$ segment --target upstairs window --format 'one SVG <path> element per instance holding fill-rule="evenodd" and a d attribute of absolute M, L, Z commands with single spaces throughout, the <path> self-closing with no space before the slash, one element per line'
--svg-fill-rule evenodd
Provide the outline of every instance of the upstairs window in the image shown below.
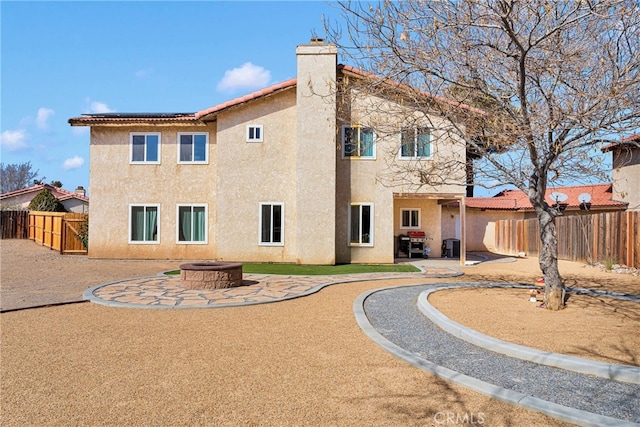
<path fill-rule="evenodd" d="M 130 163 L 160 164 L 160 133 L 132 133 L 130 137 L 131 154 Z"/>
<path fill-rule="evenodd" d="M 375 158 L 375 151 L 374 134 L 373 129 L 365 127 L 355 126 L 343 126 L 342 131 L 342 143 L 343 157 Z"/>
<path fill-rule="evenodd" d="M 400 157 L 404 159 L 409 159 L 431 157 L 430 129 L 425 127 L 418 127 L 416 128 L 408 128 L 402 129 L 401 136 L 401 144 Z"/>
<path fill-rule="evenodd" d="M 178 163 L 195 163 L 206 164 L 208 161 L 207 155 L 208 151 L 208 133 L 178 133 Z"/>
<path fill-rule="evenodd" d="M 261 125 L 248 125 L 246 129 L 246 142 L 263 142 L 263 126 Z"/>

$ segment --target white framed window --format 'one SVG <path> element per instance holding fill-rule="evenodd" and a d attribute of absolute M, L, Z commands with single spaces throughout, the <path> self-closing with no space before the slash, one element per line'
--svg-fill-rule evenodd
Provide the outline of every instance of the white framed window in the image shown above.
<path fill-rule="evenodd" d="M 176 236 L 178 244 L 207 244 L 208 216 L 208 204 L 177 204 Z"/>
<path fill-rule="evenodd" d="M 408 208 L 406 209 L 401 209 L 400 211 L 401 221 L 400 228 L 407 229 L 420 229 L 420 224 L 421 210 L 414 208 Z"/>
<path fill-rule="evenodd" d="M 430 129 L 426 127 L 414 127 L 410 128 L 403 128 L 401 131 L 401 136 L 400 159 L 430 158 L 432 154 L 431 145 L 431 136 Z"/>
<path fill-rule="evenodd" d="M 131 204 L 129 207 L 129 244 L 157 244 L 160 240 L 160 226 L 159 222 L 160 204 L 143 204 L 137 205 Z"/>
<path fill-rule="evenodd" d="M 268 246 L 284 246 L 284 203 L 278 202 L 266 202 L 259 204 L 259 245 Z"/>
<path fill-rule="evenodd" d="M 373 246 L 374 214 L 374 208 L 373 203 L 350 203 L 349 218 L 349 246 Z"/>
<path fill-rule="evenodd" d="M 261 125 L 247 125 L 246 132 L 246 142 L 263 142 L 263 126 Z"/>
<path fill-rule="evenodd" d="M 209 133 L 178 133 L 178 163 L 183 164 L 208 164 Z"/>
<path fill-rule="evenodd" d="M 130 163 L 135 164 L 160 164 L 161 137 L 161 133 L 130 133 Z"/>
<path fill-rule="evenodd" d="M 347 157 L 354 158 L 354 157 L 361 158 L 375 159 L 375 137 L 373 129 L 356 125 L 350 126 L 342 126 L 342 148 L 343 158 Z"/>

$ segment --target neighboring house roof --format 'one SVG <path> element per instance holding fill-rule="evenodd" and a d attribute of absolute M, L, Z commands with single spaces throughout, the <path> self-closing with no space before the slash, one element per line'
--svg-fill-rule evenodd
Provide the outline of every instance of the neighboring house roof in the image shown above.
<path fill-rule="evenodd" d="M 47 184 L 40 184 L 34 186 L 6 193 L 0 194 L 0 200 L 4 200 L 32 193 L 36 195 L 44 189 L 49 189 L 56 198 L 61 201 L 75 198 L 83 202 L 89 203 L 89 198 L 84 195 Z"/>
<path fill-rule="evenodd" d="M 591 197 L 590 203 L 588 204 L 590 209 L 626 209 L 628 203 L 612 200 L 612 184 L 606 183 L 600 184 L 560 187 L 547 189 L 545 197 L 546 201 L 551 205 L 557 202 L 550 197 L 551 192 L 560 192 L 567 195 L 568 199 L 560 204 L 569 209 L 581 209 L 581 205 L 577 197 L 584 193 L 588 193 Z M 526 193 L 520 190 L 505 190 L 492 197 L 477 197 L 465 198 L 466 207 L 486 210 L 510 210 L 533 211 L 533 208 Z"/>

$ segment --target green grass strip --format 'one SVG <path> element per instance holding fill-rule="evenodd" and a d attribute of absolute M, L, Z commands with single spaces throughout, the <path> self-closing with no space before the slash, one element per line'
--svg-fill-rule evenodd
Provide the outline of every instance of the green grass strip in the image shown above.
<path fill-rule="evenodd" d="M 418 268 L 409 264 L 351 264 L 329 265 L 306 265 L 267 263 L 243 263 L 243 273 L 258 274 L 289 275 L 328 275 L 351 274 L 366 273 L 389 272 L 420 272 Z M 175 275 L 180 273 L 180 269 L 165 273 L 169 275 Z"/>

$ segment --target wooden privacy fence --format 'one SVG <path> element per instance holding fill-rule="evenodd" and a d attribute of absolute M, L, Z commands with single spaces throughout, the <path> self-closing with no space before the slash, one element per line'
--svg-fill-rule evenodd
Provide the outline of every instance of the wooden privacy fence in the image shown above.
<path fill-rule="evenodd" d="M 561 216 L 556 218 L 556 224 L 558 243 L 558 259 L 593 263 L 608 260 L 631 267 L 640 268 L 640 212 L 629 212 L 613 212 L 585 215 Z M 522 253 L 532 256 L 538 256 L 540 248 L 540 236 L 539 223 L 537 219 L 528 219 L 524 220 L 500 220 L 495 222 L 495 239 L 496 251 L 500 253 L 514 255 Z"/>
<path fill-rule="evenodd" d="M 0 211 L 0 216 L 1 238 L 4 239 L 28 239 L 28 211 Z"/>
<path fill-rule="evenodd" d="M 87 250 L 84 246 L 80 236 L 88 221 L 88 214 L 76 213 L 63 213 L 51 212 L 31 211 L 29 214 L 29 238 L 42 245 L 58 251 L 62 254 L 87 254 Z"/>

